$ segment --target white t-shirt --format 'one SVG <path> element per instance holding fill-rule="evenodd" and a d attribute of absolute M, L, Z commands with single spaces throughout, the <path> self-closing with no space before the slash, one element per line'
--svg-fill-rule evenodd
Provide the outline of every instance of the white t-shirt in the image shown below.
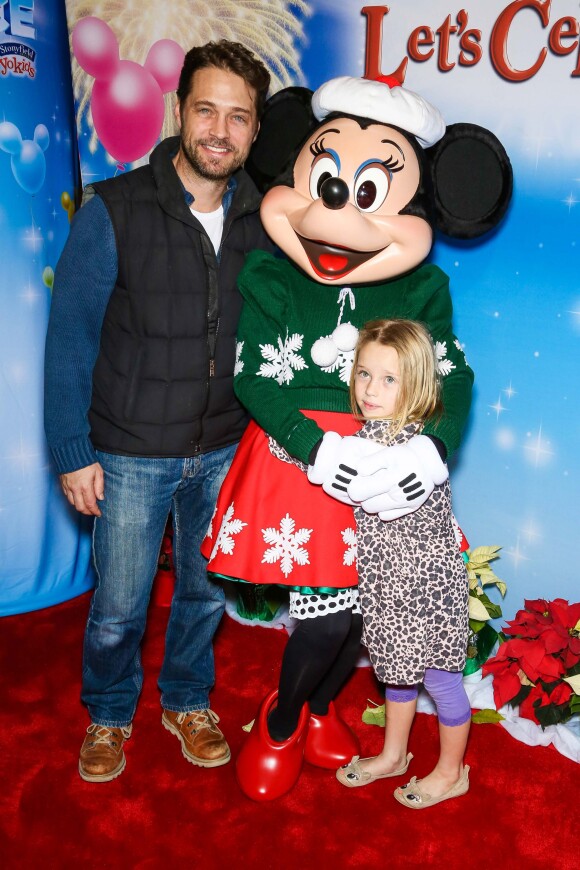
<path fill-rule="evenodd" d="M 208 235 L 212 243 L 217 254 L 220 246 L 223 232 L 224 214 L 223 205 L 220 205 L 219 208 L 211 212 L 201 212 L 197 211 L 192 207 L 190 207 L 191 212 L 194 216 L 201 223 Z"/>

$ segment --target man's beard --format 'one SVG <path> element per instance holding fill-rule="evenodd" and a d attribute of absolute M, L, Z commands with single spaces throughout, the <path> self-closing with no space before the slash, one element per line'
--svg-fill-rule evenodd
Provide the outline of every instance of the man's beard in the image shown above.
<path fill-rule="evenodd" d="M 202 157 L 199 152 L 199 145 L 226 148 L 230 149 L 231 147 L 227 140 L 197 140 L 193 146 L 191 142 L 185 142 L 182 137 L 181 144 L 183 152 L 190 166 L 199 177 L 210 180 L 221 181 L 228 179 L 237 170 L 243 165 L 244 161 L 240 152 L 235 149 L 229 151 L 231 161 L 226 167 L 220 160 L 219 165 L 213 165 L 210 157 Z"/>

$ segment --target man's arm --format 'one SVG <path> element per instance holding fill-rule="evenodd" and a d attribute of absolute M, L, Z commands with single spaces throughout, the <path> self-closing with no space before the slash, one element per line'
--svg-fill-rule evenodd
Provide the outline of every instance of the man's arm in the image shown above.
<path fill-rule="evenodd" d="M 45 433 L 66 498 L 82 513 L 100 515 L 97 501 L 104 496 L 103 474 L 90 439 L 88 413 L 91 401 L 93 369 L 98 355 L 103 318 L 117 277 L 117 256 L 113 229 L 106 207 L 99 196 L 95 196 L 76 213 L 70 234 L 56 268 L 53 295 L 45 349 Z"/>

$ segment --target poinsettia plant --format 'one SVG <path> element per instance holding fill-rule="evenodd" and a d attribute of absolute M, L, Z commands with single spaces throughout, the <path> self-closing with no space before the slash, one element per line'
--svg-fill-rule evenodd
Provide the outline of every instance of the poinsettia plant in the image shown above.
<path fill-rule="evenodd" d="M 493 691 L 497 710 L 506 704 L 519 707 L 519 715 L 540 724 L 543 728 L 566 721 L 575 713 L 580 713 L 580 603 L 570 604 L 564 599 L 547 600 L 538 599 L 524 602 L 525 606 L 503 630 L 497 654 L 483 665 L 483 675 L 493 674 Z"/>
<path fill-rule="evenodd" d="M 469 585 L 469 625 L 471 632 L 467 653 L 467 660 L 464 673 L 468 675 L 479 669 L 487 659 L 499 638 L 499 633 L 489 624 L 489 620 L 500 617 L 502 613 L 501 606 L 490 599 L 485 588 L 494 585 L 504 597 L 507 588 L 506 583 L 496 576 L 489 562 L 499 558 L 500 545 L 492 546 L 483 546 L 467 551 L 466 567 Z"/>

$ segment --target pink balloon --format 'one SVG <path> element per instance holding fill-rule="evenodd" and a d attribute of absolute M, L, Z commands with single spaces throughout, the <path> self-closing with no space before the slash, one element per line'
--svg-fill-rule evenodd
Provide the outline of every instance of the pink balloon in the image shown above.
<path fill-rule="evenodd" d="M 117 39 L 109 26 L 99 18 L 89 16 L 79 21 L 74 28 L 72 34 L 72 42 L 73 52 L 80 66 L 90 75 L 103 81 L 109 79 L 114 75 L 119 63 L 119 55 Z"/>
<path fill-rule="evenodd" d="M 96 80 L 93 88 L 91 104 L 93 122 L 98 136 L 103 146 L 118 162 L 132 162 L 147 153 L 155 144 L 160 134 L 164 115 L 164 100 L 159 86 L 151 74 L 137 63 L 123 60 L 119 62 L 115 76 L 108 81 Z"/>
<path fill-rule="evenodd" d="M 153 44 L 148 53 L 144 66 L 152 75 L 159 85 L 163 93 L 167 93 L 177 89 L 179 78 L 185 55 L 184 51 L 178 43 L 170 39 L 161 39 Z"/>

